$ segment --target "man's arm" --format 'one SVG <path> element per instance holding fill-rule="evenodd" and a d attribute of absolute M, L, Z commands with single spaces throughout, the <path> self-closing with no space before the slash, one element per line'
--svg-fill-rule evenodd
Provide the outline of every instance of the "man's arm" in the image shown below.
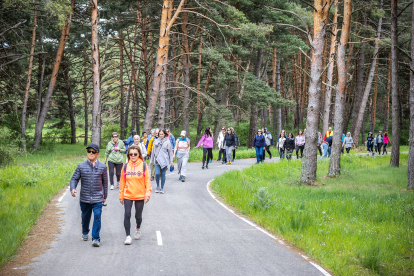
<path fill-rule="evenodd" d="M 108 188 L 108 179 L 107 168 L 106 165 L 103 171 L 102 184 L 103 184 L 104 192 L 104 202 L 105 202 L 107 198 Z"/>
<path fill-rule="evenodd" d="M 74 196 L 75 198 L 76 188 L 81 177 L 80 165 L 78 165 L 71 179 L 70 184 L 70 189 L 72 196 Z"/>

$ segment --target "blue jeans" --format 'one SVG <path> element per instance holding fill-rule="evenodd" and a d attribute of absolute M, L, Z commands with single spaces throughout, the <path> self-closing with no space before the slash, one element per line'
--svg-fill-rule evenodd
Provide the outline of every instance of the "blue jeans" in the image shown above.
<path fill-rule="evenodd" d="M 281 148 L 279 148 L 279 151 L 280 159 L 284 159 L 284 156 L 285 150 Z"/>
<path fill-rule="evenodd" d="M 263 147 L 255 147 L 256 151 L 256 154 L 257 162 L 259 162 L 263 161 Z"/>
<path fill-rule="evenodd" d="M 92 232 L 92 240 L 96 240 L 100 241 L 100 237 L 99 235 L 101 227 L 101 221 L 102 205 L 103 207 L 102 202 L 100 202 L 92 204 L 80 202 L 82 222 L 82 229 L 83 235 L 88 235 L 89 231 L 90 231 L 89 227 L 91 216 L 93 210 L 94 218 Z"/>
<path fill-rule="evenodd" d="M 323 154 L 321 158 L 322 160 L 322 158 L 326 158 L 329 152 L 329 157 L 330 155 L 330 149 L 328 144 L 324 143 L 322 143 L 323 150 Z"/>
<path fill-rule="evenodd" d="M 159 188 L 159 184 L 160 176 L 161 174 L 161 189 L 165 188 L 164 187 L 165 181 L 166 176 L 165 175 L 168 168 L 168 166 L 167 166 L 162 169 L 161 169 L 160 165 L 155 165 L 155 179 L 157 184 L 157 188 Z"/>

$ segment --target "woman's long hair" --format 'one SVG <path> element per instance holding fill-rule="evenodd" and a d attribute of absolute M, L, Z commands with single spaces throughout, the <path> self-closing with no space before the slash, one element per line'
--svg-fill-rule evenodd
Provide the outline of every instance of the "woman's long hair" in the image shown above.
<path fill-rule="evenodd" d="M 302 137 L 303 133 L 301 129 L 299 129 L 296 136 L 297 136 L 301 135 Z"/>
<path fill-rule="evenodd" d="M 384 132 L 384 137 L 388 137 L 388 136 L 387 132 Z"/>
<path fill-rule="evenodd" d="M 210 137 L 212 136 L 211 131 L 210 133 L 211 128 L 209 126 L 207 127 L 206 128 L 204 134 L 205 136 Z"/>
<path fill-rule="evenodd" d="M 291 132 L 289 132 L 288 137 L 290 138 L 294 138 L 293 133 Z M 292 135 L 292 137 L 289 136 Z"/>

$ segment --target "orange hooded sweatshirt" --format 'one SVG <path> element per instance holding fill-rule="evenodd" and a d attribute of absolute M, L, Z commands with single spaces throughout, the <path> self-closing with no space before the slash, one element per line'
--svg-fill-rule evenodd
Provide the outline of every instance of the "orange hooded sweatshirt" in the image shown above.
<path fill-rule="evenodd" d="M 150 180 L 150 172 L 148 166 L 146 166 L 145 176 L 144 178 L 143 171 L 143 167 L 144 163 L 142 159 L 139 158 L 135 163 L 130 160 L 127 164 L 126 173 L 124 171 L 125 164 L 122 169 L 121 176 L 119 192 L 119 199 L 140 200 L 144 200 L 145 196 L 150 197 L 152 190 Z"/>

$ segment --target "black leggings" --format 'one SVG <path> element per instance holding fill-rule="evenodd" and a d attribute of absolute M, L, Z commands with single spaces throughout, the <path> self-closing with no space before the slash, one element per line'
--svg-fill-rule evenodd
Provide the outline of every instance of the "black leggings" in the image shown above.
<path fill-rule="evenodd" d="M 383 146 L 383 155 L 384 153 L 388 154 L 386 149 L 387 147 L 387 143 L 384 143 Z"/>
<path fill-rule="evenodd" d="M 202 161 L 204 166 L 206 159 L 206 154 L 207 156 L 207 163 L 208 165 L 209 161 L 213 159 L 212 148 L 203 148 L 203 157 Z"/>
<path fill-rule="evenodd" d="M 113 185 L 114 185 L 114 169 L 115 167 L 116 171 L 117 182 L 121 181 L 120 180 L 121 173 L 123 164 L 115 164 L 109 161 L 108 160 L 109 172 L 110 184 Z"/>
<path fill-rule="evenodd" d="M 131 226 L 130 222 L 132 205 L 135 201 L 135 208 L 136 228 L 140 229 L 142 221 L 142 214 L 144 206 L 144 200 L 134 200 L 124 199 L 124 209 L 125 207 L 124 224 L 126 235 L 129 236 L 130 234 L 130 230 Z"/>
<path fill-rule="evenodd" d="M 225 151 L 225 149 L 220 148 L 219 151 L 218 161 L 219 160 L 223 159 L 222 158 L 222 155 L 224 159 L 226 154 Z"/>
<path fill-rule="evenodd" d="M 347 151 L 348 155 L 351 149 L 351 147 L 347 147 L 349 148 L 346 148 L 346 153 Z"/>
<path fill-rule="evenodd" d="M 236 149 L 233 149 L 233 160 L 235 160 L 236 154 Z"/>
<path fill-rule="evenodd" d="M 298 154 L 300 149 L 301 157 L 302 159 L 303 155 L 304 145 L 301 146 L 296 146 L 296 153 L 297 159 L 299 159 L 299 155 Z"/>

